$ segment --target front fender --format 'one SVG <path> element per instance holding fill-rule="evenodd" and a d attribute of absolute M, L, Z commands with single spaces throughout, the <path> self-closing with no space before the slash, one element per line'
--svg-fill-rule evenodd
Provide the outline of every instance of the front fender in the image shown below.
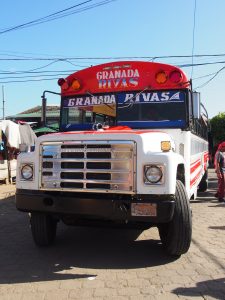
<path fill-rule="evenodd" d="M 17 162 L 16 182 L 16 184 L 17 189 L 37 189 L 37 185 L 38 179 L 37 181 L 38 175 L 38 171 L 37 159 L 35 155 L 35 152 L 29 152 L 25 153 L 21 153 L 18 155 Z M 33 165 L 34 175 L 32 180 L 28 180 L 26 181 L 21 179 L 21 166 L 25 164 L 31 164 Z"/>
<path fill-rule="evenodd" d="M 177 171 L 178 165 L 182 164 L 185 165 L 184 157 L 179 154 L 172 152 L 168 152 L 152 153 L 152 152 L 142 158 L 142 163 L 137 163 L 137 194 L 154 194 L 161 195 L 170 194 L 174 195 L 175 194 L 177 175 Z M 163 166 L 164 173 L 163 176 L 163 180 L 161 184 L 144 184 L 144 169 L 145 165 L 149 165 L 150 164 L 160 165 Z"/>

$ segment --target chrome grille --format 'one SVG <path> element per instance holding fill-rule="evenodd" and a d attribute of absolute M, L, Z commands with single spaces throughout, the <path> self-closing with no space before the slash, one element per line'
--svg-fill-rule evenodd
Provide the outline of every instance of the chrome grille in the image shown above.
<path fill-rule="evenodd" d="M 136 170 L 136 143 L 129 141 L 86 141 L 82 142 L 61 142 L 41 143 L 40 189 L 47 190 L 61 190 L 85 192 L 104 192 L 127 193 L 131 194 L 135 192 L 135 183 L 134 185 Z"/>

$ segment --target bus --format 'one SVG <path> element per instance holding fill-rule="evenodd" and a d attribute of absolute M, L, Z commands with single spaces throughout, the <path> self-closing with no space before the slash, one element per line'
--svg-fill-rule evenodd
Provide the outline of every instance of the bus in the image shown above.
<path fill-rule="evenodd" d="M 42 136 L 37 139 L 34 152 L 20 154 L 18 160 L 16 191 L 16 205 L 19 210 L 30 214 L 31 229 L 34 242 L 39 246 L 48 246 L 55 241 L 57 223 L 61 221 L 68 225 L 115 226 L 129 228 L 146 229 L 157 226 L 162 245 L 170 255 L 179 256 L 187 252 L 191 244 L 192 228 L 192 218 L 190 204 L 190 199 L 196 197 L 198 191 L 206 191 L 208 183 L 208 143 L 207 138 L 209 129 L 207 112 L 201 101 L 199 93 L 193 91 L 191 81 L 181 69 L 175 66 L 156 62 L 130 61 L 118 61 L 93 66 L 76 72 L 57 81 L 61 91 L 60 131 L 56 133 Z M 43 95 L 43 108 L 46 103 L 45 91 Z"/>

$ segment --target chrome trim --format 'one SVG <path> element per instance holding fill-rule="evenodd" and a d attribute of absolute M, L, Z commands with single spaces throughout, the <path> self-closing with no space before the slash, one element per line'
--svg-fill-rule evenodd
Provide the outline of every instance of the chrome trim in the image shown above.
<path fill-rule="evenodd" d="M 136 190 L 136 143 L 132 141 L 83 141 L 67 142 L 43 142 L 40 146 L 40 161 L 39 172 L 40 180 L 39 185 L 41 190 L 67 191 L 86 192 L 135 194 Z"/>

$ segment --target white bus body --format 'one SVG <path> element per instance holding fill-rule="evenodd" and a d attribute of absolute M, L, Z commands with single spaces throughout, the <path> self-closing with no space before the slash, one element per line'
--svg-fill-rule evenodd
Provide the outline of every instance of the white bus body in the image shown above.
<path fill-rule="evenodd" d="M 113 224 L 145 229 L 154 226 L 158 227 L 162 243 L 169 254 L 180 255 L 187 252 L 191 243 L 192 221 L 189 199 L 196 197 L 198 189 L 204 192 L 207 188 L 208 148 L 207 135 L 208 131 L 206 118 L 202 114 L 199 96 L 191 90 L 190 83 L 182 71 L 172 66 L 155 63 L 129 62 L 122 62 L 97 66 L 73 74 L 66 80 L 58 80 L 62 88 L 61 132 L 42 136 L 37 139 L 34 152 L 20 154 L 18 158 L 16 203 L 18 210 L 31 213 L 31 228 L 35 243 L 40 246 L 46 246 L 52 243 L 55 237 L 57 222 L 61 220 L 67 225 Z M 151 86 L 146 86 L 146 80 L 151 80 Z M 153 116 L 153 107 L 158 115 Z M 135 90 L 140 82 L 139 92 Z M 113 82 L 115 91 L 110 88 Z M 84 86 L 80 87 L 78 78 Z M 152 67 L 152 79 L 149 74 Z M 78 87 L 78 94 L 73 91 Z M 133 91 L 123 91 L 127 88 Z M 135 74 L 136 78 L 129 78 Z M 98 120 L 103 120 L 102 125 Z"/>

